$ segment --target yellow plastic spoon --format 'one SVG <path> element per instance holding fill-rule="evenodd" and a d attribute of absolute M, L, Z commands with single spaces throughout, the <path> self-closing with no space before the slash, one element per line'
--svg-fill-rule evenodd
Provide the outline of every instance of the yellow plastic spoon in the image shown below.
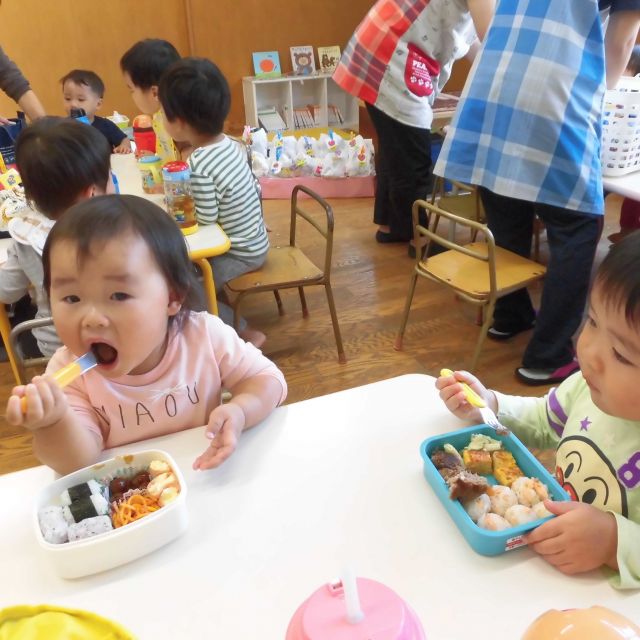
<path fill-rule="evenodd" d="M 510 433 L 509 429 L 500 423 L 495 413 L 477 393 L 465 382 L 458 381 L 462 386 L 465 397 L 471 405 L 479 409 L 484 423 L 494 429 L 498 435 L 506 436 Z M 453 376 L 454 372 L 448 369 L 441 369 L 440 376 Z"/>
<path fill-rule="evenodd" d="M 85 354 L 74 361 L 66 365 L 57 371 L 53 376 L 54 379 L 61 388 L 63 388 L 72 382 L 78 377 L 97 365 L 98 363 L 93 352 L 90 351 Z M 26 397 L 21 397 L 21 407 L 22 413 L 26 413 L 27 409 L 27 402 Z"/>
<path fill-rule="evenodd" d="M 466 383 L 458 380 L 458 382 L 462 385 L 465 397 L 469 403 L 473 406 L 478 408 L 482 408 L 487 406 L 484 400 Z M 444 368 L 440 372 L 440 376 L 452 376 L 455 374 L 452 370 Z"/>

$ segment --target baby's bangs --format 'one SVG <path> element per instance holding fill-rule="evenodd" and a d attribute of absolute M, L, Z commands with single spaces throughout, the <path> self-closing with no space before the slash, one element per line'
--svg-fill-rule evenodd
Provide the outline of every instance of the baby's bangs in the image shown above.
<path fill-rule="evenodd" d="M 606 271 L 604 263 L 594 282 L 594 289 L 597 288 L 599 298 L 608 309 L 623 313 L 629 326 L 640 331 L 640 276 L 637 265 L 633 268 L 633 272 L 628 269 L 626 274 L 619 271 Z"/>

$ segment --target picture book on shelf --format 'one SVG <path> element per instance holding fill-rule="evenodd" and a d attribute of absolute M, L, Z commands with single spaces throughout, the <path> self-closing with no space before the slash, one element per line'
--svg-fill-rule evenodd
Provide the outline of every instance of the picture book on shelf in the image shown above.
<path fill-rule="evenodd" d="M 278 51 L 269 51 L 267 52 L 253 52 L 252 56 L 255 76 L 260 77 L 266 77 L 281 76 L 281 69 Z"/>
<path fill-rule="evenodd" d="M 316 71 L 314 55 L 312 46 L 294 46 L 290 48 L 293 74 L 297 75 L 310 75 Z"/>
<path fill-rule="evenodd" d="M 341 55 L 340 46 L 330 46 L 328 47 L 318 47 L 317 50 L 320 69 L 322 73 L 333 73 L 339 62 Z"/>
<path fill-rule="evenodd" d="M 269 132 L 281 131 L 287 129 L 286 123 L 278 111 L 275 106 L 263 106 L 258 109 L 257 113 L 259 125 Z"/>

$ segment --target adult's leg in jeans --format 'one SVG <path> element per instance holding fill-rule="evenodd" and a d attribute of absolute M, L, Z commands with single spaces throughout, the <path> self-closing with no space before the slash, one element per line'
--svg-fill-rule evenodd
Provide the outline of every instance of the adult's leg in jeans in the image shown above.
<path fill-rule="evenodd" d="M 534 204 L 526 201 L 500 195 L 481 187 L 479 191 L 486 214 L 488 225 L 494 236 L 497 246 L 504 248 L 526 258 L 530 258 L 533 232 Z M 535 312 L 527 289 L 523 288 L 498 300 L 495 308 L 493 326 L 500 331 L 509 332 L 516 332 L 529 327 L 535 318 Z"/>
<path fill-rule="evenodd" d="M 535 211 L 545 224 L 550 256 L 544 281 L 541 302 L 533 335 L 523 355 L 523 366 L 532 369 L 556 369 L 569 363 L 575 355 L 572 340 L 581 323 L 588 292 L 592 267 L 599 236 L 602 217 L 539 204 Z"/>
<path fill-rule="evenodd" d="M 431 162 L 430 130 L 405 125 L 393 119 L 374 107 L 367 105 L 379 137 L 379 144 L 385 157 L 384 162 L 386 195 L 386 205 L 389 209 L 386 215 L 392 235 L 407 241 L 413 237 L 412 219 L 411 214 L 413 203 L 416 199 L 425 199 L 429 190 Z"/>
<path fill-rule="evenodd" d="M 389 215 L 391 210 L 391 206 L 389 198 L 389 168 L 387 162 L 387 154 L 386 149 L 389 142 L 389 138 L 393 134 L 385 127 L 386 121 L 382 112 L 369 104 L 365 103 L 367 111 L 377 134 L 378 142 L 375 158 L 376 176 L 376 189 L 375 193 L 373 222 L 378 225 L 383 226 L 389 226 Z"/>

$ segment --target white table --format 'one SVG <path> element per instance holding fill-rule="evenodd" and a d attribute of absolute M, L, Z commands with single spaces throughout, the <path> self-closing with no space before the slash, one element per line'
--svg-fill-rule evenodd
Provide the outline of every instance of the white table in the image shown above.
<path fill-rule="evenodd" d="M 140 196 L 150 200 L 162 207 L 165 208 L 164 196 L 160 194 L 148 194 L 143 191 L 140 174 L 134 154 L 111 154 L 111 167 L 117 178 L 119 187 L 121 193 Z M 230 243 L 229 239 L 218 224 L 211 225 L 200 225 L 197 232 L 186 236 L 191 258 L 193 260 L 212 257 L 224 253 L 229 249 Z"/>
<path fill-rule="evenodd" d="M 598 572 L 572 579 L 562 575 L 525 548 L 494 558 L 481 557 L 470 549 L 423 477 L 418 445 L 427 437 L 461 427 L 436 396 L 433 377 L 409 375 L 281 407 L 262 425 L 243 435 L 238 451 L 220 469 L 195 473 L 190 464 L 206 443 L 200 428 L 128 447 L 128 451 L 156 447 L 169 451 L 184 471 L 188 485 L 189 530 L 179 539 L 146 557 L 102 574 L 73 581 L 59 580 L 41 558 L 32 530 L 32 497 L 54 474 L 42 466 L 0 477 L 0 575 L 0 605 L 47 603 L 89 609 L 118 621 L 143 638 L 218 638 L 228 640 L 283 640 L 288 621 L 299 604 L 316 589 L 337 576 L 346 558 L 359 575 L 382 581 L 403 596 L 419 614 L 429 640 L 477 640 L 516 639 L 539 614 L 551 608 L 587 607 L 598 602 L 640 622 L 640 594 L 616 592 Z"/>
<path fill-rule="evenodd" d="M 218 224 L 200 225 L 195 233 L 185 236 L 189 251 L 189 258 L 200 267 L 203 275 L 203 284 L 207 298 L 209 312 L 218 315 L 216 292 L 212 269 L 207 259 L 226 253 L 230 247 L 230 240 Z M 166 209 L 164 196 L 160 194 L 148 194 L 143 191 L 140 174 L 134 154 L 111 154 L 111 168 L 117 179 L 120 193 L 141 196 Z"/>
<path fill-rule="evenodd" d="M 636 171 L 619 177 L 609 177 L 603 176 L 603 186 L 605 190 L 636 200 L 640 201 L 640 171 Z"/>

